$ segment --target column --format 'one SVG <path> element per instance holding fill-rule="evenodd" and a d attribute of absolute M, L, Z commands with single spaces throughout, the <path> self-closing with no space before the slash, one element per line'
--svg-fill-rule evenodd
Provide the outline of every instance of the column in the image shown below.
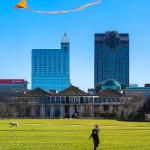
<path fill-rule="evenodd" d="M 35 117 L 36 115 L 36 113 L 35 106 L 31 106 L 31 117 Z"/>
<path fill-rule="evenodd" d="M 90 107 L 90 117 L 93 118 L 94 118 L 94 106 L 92 104 Z"/>
<path fill-rule="evenodd" d="M 71 118 L 74 113 L 75 115 L 75 109 L 73 105 L 72 104 L 69 108 L 69 113 Z"/>
<path fill-rule="evenodd" d="M 83 117 L 84 110 L 84 106 L 82 105 L 81 104 L 80 109 L 79 117 Z"/>
<path fill-rule="evenodd" d="M 54 112 L 55 108 L 54 110 L 54 105 L 51 105 L 50 108 L 50 118 L 55 118 L 55 113 Z"/>
<path fill-rule="evenodd" d="M 98 106 L 100 107 L 99 110 L 100 108 L 100 113 L 104 113 L 104 106 L 102 105 Z"/>
<path fill-rule="evenodd" d="M 109 105 L 109 113 L 112 113 L 114 109 L 113 105 Z"/>
<path fill-rule="evenodd" d="M 64 118 L 65 116 L 65 114 L 64 105 L 61 105 L 60 108 L 60 118 Z"/>
<path fill-rule="evenodd" d="M 41 105 L 40 110 L 40 117 L 44 118 L 45 116 L 45 105 Z"/>

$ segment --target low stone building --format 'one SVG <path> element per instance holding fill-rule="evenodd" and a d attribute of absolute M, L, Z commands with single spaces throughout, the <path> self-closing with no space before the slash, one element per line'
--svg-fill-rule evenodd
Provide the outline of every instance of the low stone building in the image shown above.
<path fill-rule="evenodd" d="M 112 89 L 107 89 L 100 92 L 96 95 L 92 96 L 83 91 L 76 87 L 72 86 L 58 93 L 51 94 L 39 88 L 30 91 L 15 100 L 15 104 L 16 110 L 18 114 L 18 117 L 22 117 L 43 118 L 75 118 L 73 117 L 80 118 L 114 118 L 117 114 L 118 110 L 121 109 L 121 108 L 125 101 L 126 101 L 130 98 L 128 98 Z"/>

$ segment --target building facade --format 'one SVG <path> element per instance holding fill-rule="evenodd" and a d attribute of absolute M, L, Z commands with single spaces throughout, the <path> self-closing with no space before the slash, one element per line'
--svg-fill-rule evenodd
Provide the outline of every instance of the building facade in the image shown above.
<path fill-rule="evenodd" d="M 144 116 L 139 118 L 144 120 L 144 117 L 145 114 L 149 113 L 149 107 L 150 101 L 144 97 L 139 95 L 135 96 L 128 96 L 117 91 L 113 89 L 106 89 L 101 91 L 95 95 L 90 95 L 76 87 L 70 85 L 70 87 L 58 93 L 49 93 L 39 88 L 34 89 L 25 93 L 21 96 L 15 96 L 5 97 L 5 99 L 0 97 L 0 117 L 9 117 L 16 118 L 14 117 L 25 118 L 106 118 L 111 119 L 128 120 L 132 120 L 137 118 L 140 115 Z"/>
<path fill-rule="evenodd" d="M 137 91 L 134 95 L 127 96 L 127 94 L 123 94 L 113 89 L 107 88 L 109 89 L 102 90 L 98 93 L 90 95 L 76 87 L 72 86 L 58 93 L 49 93 L 39 88 L 26 92 L 21 95 L 9 95 L 6 97 L 0 97 L 0 117 L 5 118 L 11 117 L 13 118 L 17 117 L 18 118 L 104 118 L 124 120 L 134 120 L 138 118 L 144 120 L 145 118 L 145 114 L 149 114 L 149 107 L 150 102 L 148 97 L 146 98 L 140 91 L 140 95 Z"/>
<path fill-rule="evenodd" d="M 95 87 L 100 84 L 106 80 L 111 79 L 116 80 L 121 84 L 125 85 L 129 85 L 129 35 L 116 32 L 112 31 L 114 32 L 108 32 L 101 34 L 95 34 L 95 43 L 94 66 L 94 83 Z"/>
<path fill-rule="evenodd" d="M 125 92 L 126 96 L 134 96 L 146 98 L 150 97 L 150 87 L 127 87 Z"/>
<path fill-rule="evenodd" d="M 38 87 L 43 89 L 47 91 L 54 90 L 61 91 L 66 88 L 70 86 L 70 57 L 69 59 L 70 44 L 68 39 L 66 33 L 65 33 L 62 40 L 61 45 L 61 49 L 33 49 L 32 52 L 32 89 L 34 89 Z"/>
<path fill-rule="evenodd" d="M 95 95 L 90 95 L 76 87 L 72 86 L 70 86 L 70 87 L 56 94 L 51 94 L 39 88 L 30 91 L 23 96 L 22 97 L 18 97 L 13 104 L 13 100 L 11 100 L 12 110 L 13 108 L 13 111 L 15 106 L 15 110 L 18 117 L 46 118 L 75 118 L 73 117 L 80 118 L 114 118 L 117 114 L 118 110 L 122 110 L 122 106 L 126 100 L 130 99 L 126 97 L 125 97 L 121 94 L 117 92 L 114 90 L 108 89 L 100 92 L 99 94 Z M 0 101 L 0 106 L 3 106 L 3 102 L 1 103 Z"/>
<path fill-rule="evenodd" d="M 14 90 L 12 89 L 26 90 L 27 88 L 28 82 L 23 79 L 0 79 L 0 90 L 6 90 L 11 89 Z"/>

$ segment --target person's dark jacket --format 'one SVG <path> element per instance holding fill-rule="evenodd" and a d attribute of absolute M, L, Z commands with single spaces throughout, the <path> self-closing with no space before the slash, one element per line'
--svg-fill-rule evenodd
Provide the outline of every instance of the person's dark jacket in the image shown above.
<path fill-rule="evenodd" d="M 99 129 L 95 128 L 96 129 L 93 129 L 91 134 L 90 137 L 91 138 L 92 137 L 94 144 L 95 145 L 97 145 L 98 147 L 99 141 Z"/>

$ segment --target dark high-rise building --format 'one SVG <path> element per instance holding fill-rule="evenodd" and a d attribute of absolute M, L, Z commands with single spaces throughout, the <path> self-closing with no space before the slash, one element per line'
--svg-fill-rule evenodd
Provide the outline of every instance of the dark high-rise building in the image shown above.
<path fill-rule="evenodd" d="M 61 91 L 69 87 L 70 85 L 70 59 L 69 54 L 70 46 L 68 38 L 65 32 L 61 44 L 61 49 L 33 49 L 32 52 L 32 89 L 39 87 L 47 91 L 58 90 L 56 91 Z"/>
<path fill-rule="evenodd" d="M 94 81 L 95 87 L 100 84 L 104 81 L 110 79 L 117 80 L 120 84 L 127 85 L 129 84 L 129 35 L 127 34 L 120 33 L 113 31 L 109 32 L 107 32 L 102 34 L 98 33 L 95 34 L 95 45 L 94 72 Z"/>

